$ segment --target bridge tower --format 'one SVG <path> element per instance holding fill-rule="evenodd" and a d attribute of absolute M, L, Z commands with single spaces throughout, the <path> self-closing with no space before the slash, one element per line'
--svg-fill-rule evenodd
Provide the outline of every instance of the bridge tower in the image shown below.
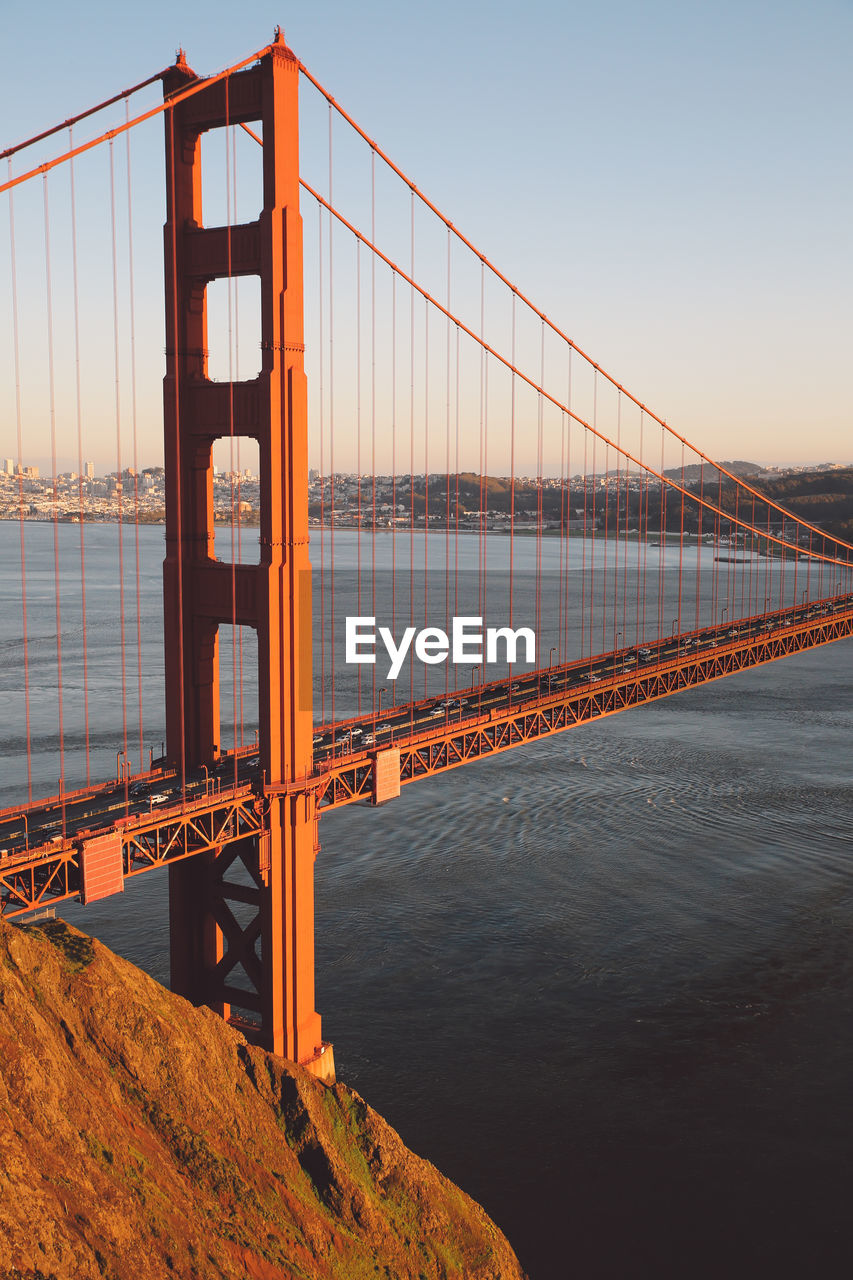
<path fill-rule="evenodd" d="M 280 794 L 264 797 L 264 834 L 234 840 L 169 867 L 171 987 L 197 1004 L 207 1004 L 257 1037 L 264 1046 L 328 1078 L 335 1072 L 331 1047 L 323 1044 L 314 997 L 314 867 L 317 823 L 314 794 L 308 783 L 312 759 L 311 575 L 308 551 L 307 394 L 304 370 L 302 228 L 299 210 L 298 125 L 299 64 L 277 32 L 275 44 L 250 68 L 212 81 L 165 113 L 167 216 L 164 232 L 167 360 L 164 393 L 166 496 L 166 557 L 164 565 L 167 754 L 181 773 L 214 768 L 220 756 L 218 634 L 221 623 L 253 627 L 257 631 L 260 770 Z M 257 222 L 225 227 L 205 226 L 201 195 L 201 135 L 209 130 L 260 122 L 263 144 L 263 207 Z M 257 565 L 223 563 L 215 554 L 212 454 L 214 440 L 233 435 L 257 440 L 260 463 L 260 553 Z M 261 283 L 262 369 L 256 380 L 226 383 L 210 381 L 207 366 L 207 287 L 213 279 L 255 274 Z M 198 80 L 181 55 L 163 80 L 167 99 Z M 227 877 L 240 862 L 248 872 L 248 884 Z"/>

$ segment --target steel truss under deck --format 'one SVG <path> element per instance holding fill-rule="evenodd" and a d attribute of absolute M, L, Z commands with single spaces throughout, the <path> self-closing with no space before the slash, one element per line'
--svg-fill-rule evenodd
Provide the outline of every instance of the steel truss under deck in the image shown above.
<path fill-rule="evenodd" d="M 738 640 L 702 652 L 692 651 L 669 660 L 605 678 L 595 685 L 550 693 L 515 708 L 503 708 L 453 724 L 442 723 L 395 745 L 400 749 L 400 783 L 407 784 L 599 719 L 775 660 L 853 636 L 853 611 Z M 266 813 L 272 798 L 296 789 L 313 791 L 319 814 L 356 802 L 374 802 L 376 753 L 363 753 L 320 767 L 309 779 L 291 787 L 263 785 L 259 779 L 227 792 L 215 792 L 171 810 L 117 819 L 110 827 L 121 839 L 124 878 L 206 853 L 217 861 L 217 874 L 222 877 L 247 846 L 239 842 L 262 837 Z M 80 895 L 83 843 L 100 833 L 93 830 L 35 851 L 0 858 L 0 916 L 17 917 L 54 902 Z M 220 926 L 230 939 L 229 964 L 245 952 L 251 965 L 255 938 L 239 936 L 236 921 L 223 916 Z M 248 902 L 252 888 L 223 882 L 225 897 Z M 263 883 L 264 864 L 253 867 Z"/>

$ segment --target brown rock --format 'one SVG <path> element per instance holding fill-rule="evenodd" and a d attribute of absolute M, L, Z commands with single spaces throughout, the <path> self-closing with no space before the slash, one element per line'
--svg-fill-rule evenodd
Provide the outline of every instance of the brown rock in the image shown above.
<path fill-rule="evenodd" d="M 156 1280 L 167 1276 L 245 1280 L 455 1280 L 524 1280 L 508 1242 L 479 1206 L 401 1142 L 399 1136 L 352 1090 L 339 1083 L 328 1088 L 299 1068 L 251 1046 L 212 1012 L 193 1007 L 96 942 L 59 920 L 21 928 L 0 924 L 0 1274 L 13 1280 Z"/>

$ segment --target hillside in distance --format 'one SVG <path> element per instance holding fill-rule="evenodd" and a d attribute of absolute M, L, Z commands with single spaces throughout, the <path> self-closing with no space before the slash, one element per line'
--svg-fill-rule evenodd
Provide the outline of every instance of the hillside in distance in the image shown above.
<path fill-rule="evenodd" d="M 829 470 L 790 473 L 769 479 L 756 480 L 753 486 L 797 517 L 817 525 L 828 533 L 847 542 L 853 542 L 853 467 Z"/>
<path fill-rule="evenodd" d="M 713 532 L 713 518 L 701 511 L 698 503 L 670 488 L 662 505 L 660 485 L 653 479 L 646 484 L 644 473 L 632 472 L 630 488 L 622 471 L 620 479 L 612 472 L 608 483 L 552 478 L 543 481 L 516 479 L 514 486 L 506 477 L 480 476 L 470 473 L 430 476 L 428 485 L 423 476 L 401 477 L 396 495 L 406 513 L 411 509 L 416 520 L 423 520 L 428 505 L 429 520 L 440 523 L 500 514 L 508 524 L 511 507 L 516 521 L 586 532 L 609 530 L 611 534 L 646 529 L 675 534 Z M 759 478 L 755 473 L 761 470 L 757 463 L 731 462 L 722 465 L 796 518 L 812 523 L 832 538 L 853 542 L 853 468 L 824 469 Z M 783 516 L 757 499 L 750 499 L 747 506 L 736 492 L 735 482 L 723 477 L 709 464 L 703 477 L 701 467 L 690 465 L 684 468 L 684 492 L 719 500 L 723 511 L 739 515 L 760 529 L 779 523 Z M 681 469 L 665 472 L 678 486 L 682 483 Z"/>
<path fill-rule="evenodd" d="M 680 483 L 683 481 L 689 484 L 695 484 L 701 480 L 703 469 L 701 464 L 693 463 L 685 466 L 676 468 L 668 469 L 663 472 L 664 476 Z M 765 469 L 762 464 L 735 460 L 737 461 L 724 461 L 719 464 L 722 469 L 742 479 L 750 479 Z"/>
<path fill-rule="evenodd" d="M 195 1008 L 61 919 L 22 927 L 0 922 L 0 1269 L 3 1280 L 151 1280 L 172 1276 L 196 1280 L 369 1280 L 525 1280 L 506 1239 L 482 1209 L 427 1162 L 410 1152 L 388 1124 L 346 1085 L 326 1086 L 292 1064 L 254 1047 L 210 1010 Z"/>

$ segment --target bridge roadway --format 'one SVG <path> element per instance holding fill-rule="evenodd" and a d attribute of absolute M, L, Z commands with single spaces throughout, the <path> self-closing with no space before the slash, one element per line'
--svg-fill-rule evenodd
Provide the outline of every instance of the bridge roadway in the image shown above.
<path fill-rule="evenodd" d="M 390 748 L 399 749 L 400 783 L 407 783 L 572 727 L 787 655 L 853 635 L 853 597 L 852 593 L 618 650 L 589 659 L 533 671 L 347 721 L 318 727 L 314 736 L 314 771 L 290 789 L 313 788 L 321 810 L 375 798 L 376 755 Z M 211 849 L 263 829 L 263 816 L 272 796 L 289 788 L 267 785 L 258 772 L 257 747 L 226 754 L 213 771 L 203 767 L 182 779 L 174 769 L 161 769 L 0 811 L 0 916 L 14 917 L 54 901 L 81 895 L 81 856 L 88 841 L 110 832 L 120 833 L 124 877 Z"/>

